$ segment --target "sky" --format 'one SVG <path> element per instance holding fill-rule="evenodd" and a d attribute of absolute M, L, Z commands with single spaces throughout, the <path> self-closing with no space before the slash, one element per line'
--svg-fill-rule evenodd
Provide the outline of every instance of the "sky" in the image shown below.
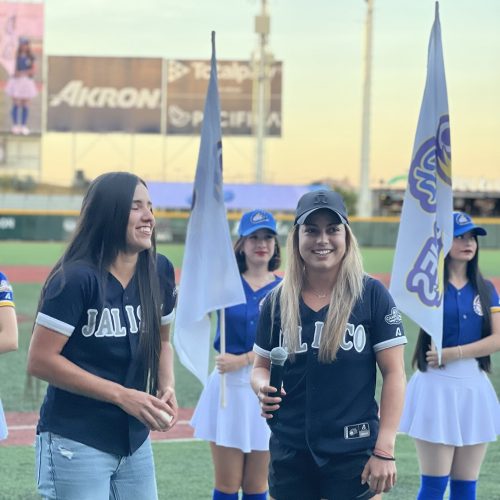
<path fill-rule="evenodd" d="M 359 183 L 366 2 L 362 0 L 267 0 L 271 21 L 270 48 L 276 59 L 283 62 L 282 137 L 266 140 L 264 182 L 284 184 L 301 184 L 327 178 L 345 180 L 354 186 Z M 158 57 L 169 59 L 210 59 L 210 30 L 216 30 L 217 59 L 248 59 L 258 43 L 254 28 L 254 18 L 261 8 L 261 0 L 45 0 L 45 52 L 49 55 L 77 55 Z M 497 179 L 500 166 L 500 2 L 496 0 L 440 0 L 440 13 L 450 115 L 454 181 L 456 185 L 472 188 L 479 185 L 500 186 Z M 370 170 L 371 185 L 378 186 L 408 171 L 426 74 L 427 47 L 434 16 L 434 0 L 374 0 Z M 194 177 L 199 137 L 168 138 L 161 147 L 153 140 L 130 147 L 130 139 L 117 138 L 107 141 L 82 137 L 70 147 L 67 138 L 48 137 L 44 160 L 52 162 L 57 153 L 74 169 L 84 165 L 92 171 L 103 167 L 146 170 L 145 177 L 174 181 L 191 181 Z M 255 143 L 252 138 L 224 137 L 224 182 L 252 182 L 255 174 L 254 159 Z M 158 156 L 159 146 L 164 156 L 159 167 L 151 157 Z"/>

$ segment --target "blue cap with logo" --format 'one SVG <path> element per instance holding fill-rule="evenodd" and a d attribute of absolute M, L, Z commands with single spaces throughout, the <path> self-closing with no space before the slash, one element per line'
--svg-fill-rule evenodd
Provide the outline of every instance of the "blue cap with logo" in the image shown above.
<path fill-rule="evenodd" d="M 477 235 L 482 236 L 487 235 L 487 231 L 482 227 L 476 225 L 468 214 L 458 211 L 453 212 L 454 228 L 454 237 L 460 236 L 470 231 L 474 232 Z"/>
<path fill-rule="evenodd" d="M 268 229 L 277 235 L 276 222 L 271 213 L 263 210 L 254 210 L 249 212 L 244 213 L 240 221 L 238 233 L 242 237 L 248 236 L 251 234 L 260 229 Z"/>

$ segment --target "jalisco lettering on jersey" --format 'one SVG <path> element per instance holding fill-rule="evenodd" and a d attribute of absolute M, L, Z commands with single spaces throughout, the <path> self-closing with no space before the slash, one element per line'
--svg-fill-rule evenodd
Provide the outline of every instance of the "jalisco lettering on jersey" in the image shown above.
<path fill-rule="evenodd" d="M 340 344 L 340 348 L 347 352 L 354 348 L 360 354 L 365 348 L 367 341 L 367 336 L 363 324 L 355 325 L 347 322 L 345 334 Z M 324 324 L 324 322 L 316 321 L 313 339 L 311 347 L 319 350 Z M 401 324 L 401 315 L 397 309 L 393 307 L 391 315 L 384 316 L 386 323 L 392 325 Z M 308 351 L 308 346 L 306 342 L 302 342 L 302 327 L 298 326 L 299 346 L 295 351 L 296 354 L 304 353 Z M 287 342 L 281 330 L 280 335 L 281 343 L 286 350 L 287 348 Z M 399 326 L 396 330 L 396 336 L 403 336 Z"/>
<path fill-rule="evenodd" d="M 422 144 L 413 158 L 408 179 L 410 192 L 422 210 L 430 214 L 436 213 L 436 203 L 437 183 L 439 179 L 444 183 L 451 186 L 451 149 L 449 119 L 449 115 L 443 115 L 440 119 L 435 136 L 430 137 Z M 439 270 L 443 268 L 444 257 L 443 252 L 443 236 L 442 231 L 435 222 L 433 235 L 427 239 L 419 253 L 406 279 L 406 286 L 409 291 L 416 293 L 420 301 L 424 304 L 431 307 L 440 307 L 443 297 L 443 285 L 439 275 Z"/>
<path fill-rule="evenodd" d="M 87 324 L 81 328 L 83 336 L 88 337 L 93 335 L 96 337 L 124 337 L 127 333 L 126 327 L 121 324 L 119 308 L 104 308 L 101 312 L 98 327 L 96 328 L 98 313 L 98 309 L 87 309 Z M 126 304 L 125 308 L 130 327 L 130 333 L 136 334 L 139 330 L 141 315 L 140 304 L 134 312 L 134 307 Z"/>

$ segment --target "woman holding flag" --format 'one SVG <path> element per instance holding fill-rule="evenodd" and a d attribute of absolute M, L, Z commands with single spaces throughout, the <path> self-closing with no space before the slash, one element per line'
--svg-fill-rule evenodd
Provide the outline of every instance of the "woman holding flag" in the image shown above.
<path fill-rule="evenodd" d="M 492 283 L 484 279 L 479 269 L 478 236 L 486 236 L 486 230 L 476 225 L 466 213 L 453 212 L 453 246 L 445 259 L 444 292 L 443 347 L 440 366 L 437 353 L 428 334 L 421 329 L 412 362 L 419 368 L 409 382 L 400 430 L 414 437 L 420 464 L 421 485 L 417 500 L 439 500 L 443 498 L 450 477 L 450 500 L 471 500 L 476 498 L 476 487 L 481 465 L 486 453 L 487 442 L 495 441 L 500 433 L 500 406 L 494 390 L 486 374 L 491 368 L 490 354 L 500 349 L 500 304 L 498 295 Z"/>
<path fill-rule="evenodd" d="M 250 385 L 251 366 L 254 360 L 253 347 L 261 304 L 266 296 L 282 279 L 273 273 L 280 265 L 281 260 L 275 220 L 271 214 L 261 209 L 243 214 L 239 224 L 239 238 L 233 246 L 246 298 L 246 304 L 225 308 L 225 352 L 221 354 L 220 316 L 214 346 L 220 354 L 216 356 L 216 366 L 202 393 L 191 422 L 195 430 L 195 436 L 210 442 L 215 472 L 214 500 L 236 500 L 241 487 L 244 500 L 265 500 L 267 496 L 267 469 L 269 461 L 269 429 L 260 415 L 259 405 Z M 222 374 L 225 374 L 226 387 L 225 402 L 221 401 Z"/>

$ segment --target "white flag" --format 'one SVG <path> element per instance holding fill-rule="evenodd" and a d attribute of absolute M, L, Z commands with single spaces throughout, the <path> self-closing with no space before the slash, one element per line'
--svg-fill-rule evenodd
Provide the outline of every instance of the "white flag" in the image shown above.
<path fill-rule="evenodd" d="M 204 384 L 207 378 L 210 343 L 210 320 L 207 313 L 246 302 L 245 296 L 231 241 L 223 195 L 222 174 L 222 142 L 220 120 L 220 109 L 215 51 L 215 33 L 212 31 L 212 48 L 211 71 L 204 112 L 198 161 L 195 179 L 191 215 L 188 223 L 185 250 L 182 268 L 174 334 L 174 344 L 178 355 L 183 365 L 189 370 Z"/>
<path fill-rule="evenodd" d="M 451 166 L 450 126 L 438 6 L 436 1 L 435 18 L 430 37 L 428 53 L 427 79 L 416 134 L 412 158 L 403 205 L 391 278 L 390 289 L 397 306 L 431 336 L 440 356 L 442 345 L 443 307 L 443 280 L 444 258 L 451 247 L 453 236 L 453 200 Z"/>

